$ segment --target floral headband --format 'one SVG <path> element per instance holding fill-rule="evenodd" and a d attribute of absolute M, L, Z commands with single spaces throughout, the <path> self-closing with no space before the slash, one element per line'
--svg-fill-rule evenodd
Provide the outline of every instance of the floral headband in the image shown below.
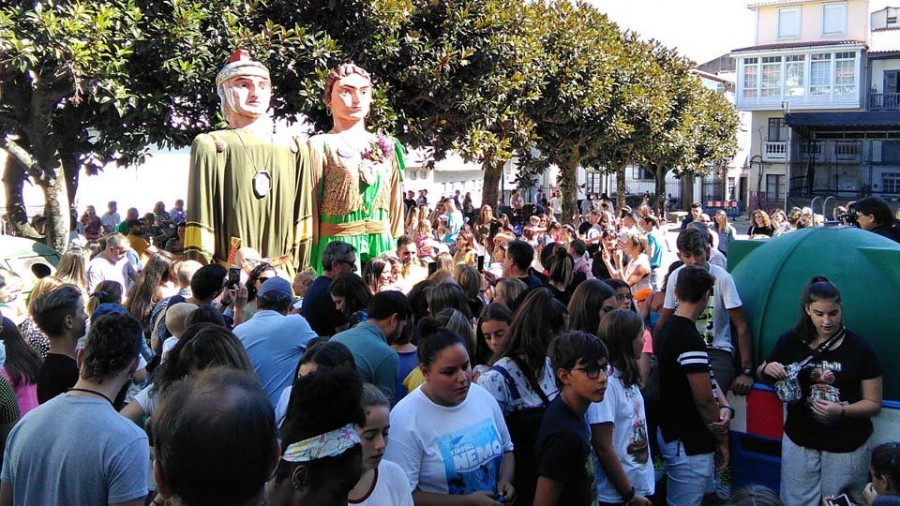
<path fill-rule="evenodd" d="M 281 458 L 287 462 L 298 463 L 308 462 L 322 458 L 338 456 L 360 443 L 355 424 L 351 423 L 335 430 L 290 444 Z"/>

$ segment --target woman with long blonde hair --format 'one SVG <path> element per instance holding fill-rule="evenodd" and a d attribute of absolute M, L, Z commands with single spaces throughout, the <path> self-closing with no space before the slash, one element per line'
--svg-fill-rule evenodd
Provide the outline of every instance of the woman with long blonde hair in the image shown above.
<path fill-rule="evenodd" d="M 79 248 L 72 248 L 63 254 L 57 267 L 56 277 L 64 284 L 72 284 L 78 286 L 85 293 L 87 289 L 87 253 L 83 250 Z"/>

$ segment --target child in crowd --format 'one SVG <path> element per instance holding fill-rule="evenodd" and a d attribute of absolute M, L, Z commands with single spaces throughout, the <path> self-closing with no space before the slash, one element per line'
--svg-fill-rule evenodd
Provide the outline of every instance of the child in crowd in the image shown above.
<path fill-rule="evenodd" d="M 295 298 L 292 308 L 293 311 L 299 311 L 302 307 L 304 297 L 307 289 L 316 280 L 316 274 L 315 270 L 311 268 L 308 268 L 295 275 L 292 285 L 292 288 Z"/>
<path fill-rule="evenodd" d="M 364 384 L 361 404 L 366 416 L 366 424 L 357 427 L 362 448 L 363 471 L 359 481 L 351 491 L 348 497 L 349 504 L 371 506 L 389 505 L 396 506 L 412 506 L 413 502 L 404 471 L 396 464 L 383 458 L 385 449 L 388 444 L 390 401 L 379 388 L 371 384 Z"/>
<path fill-rule="evenodd" d="M 186 324 L 189 316 L 199 307 L 195 304 L 183 302 L 174 304 L 166 311 L 165 318 L 166 327 L 172 335 L 163 342 L 162 353 L 162 360 L 164 360 L 169 351 L 176 345 L 187 328 Z"/>
<path fill-rule="evenodd" d="M 870 506 L 877 506 L 900 505 L 900 442 L 890 442 L 878 446 L 873 450 L 870 463 L 869 470 L 872 480 L 864 490 L 866 504 Z"/>
<path fill-rule="evenodd" d="M 537 439 L 539 477 L 535 494 L 534 505 L 587 505 L 596 504 L 594 464 L 590 439 L 590 430 L 584 418 L 590 403 L 603 401 L 605 393 L 609 368 L 606 346 L 596 337 L 583 332 L 573 331 L 559 336 L 550 344 L 549 353 L 552 366 L 560 393 L 549 405 L 543 419 Z"/>

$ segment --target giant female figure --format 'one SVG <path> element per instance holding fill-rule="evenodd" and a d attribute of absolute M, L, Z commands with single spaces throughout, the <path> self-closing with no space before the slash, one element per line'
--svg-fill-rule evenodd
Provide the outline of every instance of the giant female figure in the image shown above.
<path fill-rule="evenodd" d="M 314 266 L 321 272 L 321 253 L 329 242 L 339 240 L 355 246 L 357 253 L 357 261 L 366 261 L 394 248 L 394 239 L 403 234 L 402 147 L 391 137 L 371 132 L 366 128 L 365 120 L 369 113 L 372 97 L 372 81 L 365 70 L 351 63 L 345 63 L 330 72 L 325 85 L 324 101 L 333 119 L 333 128 L 327 133 L 312 137 L 309 142 L 310 170 L 313 204 L 313 240 L 316 245 L 313 256 Z"/>

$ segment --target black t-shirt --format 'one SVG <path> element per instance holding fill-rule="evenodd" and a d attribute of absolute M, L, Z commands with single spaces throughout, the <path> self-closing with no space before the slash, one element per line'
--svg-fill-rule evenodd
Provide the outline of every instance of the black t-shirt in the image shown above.
<path fill-rule="evenodd" d="M 544 285 L 550 290 L 554 297 L 567 306 L 570 300 L 571 300 L 572 292 L 569 290 L 562 291 L 553 286 L 549 284 Z"/>
<path fill-rule="evenodd" d="M 37 393 L 38 401 L 42 404 L 60 394 L 65 392 L 70 388 L 74 386 L 78 379 L 79 373 L 76 361 L 65 355 L 48 353 L 39 371 L 37 378 Z"/>
<path fill-rule="evenodd" d="M 808 363 L 798 375 L 799 384 L 803 395 L 801 401 L 788 405 L 784 431 L 795 444 L 816 450 L 842 453 L 857 450 L 873 432 L 871 419 L 843 418 L 835 425 L 823 425 L 813 418 L 809 406 L 810 400 L 819 398 L 834 402 L 854 403 L 862 398 L 861 381 L 882 376 L 882 370 L 871 344 L 852 331 L 846 331 L 845 337 L 838 348 L 826 351 L 821 357 Z M 792 330 L 781 336 L 767 359 L 768 362 L 778 362 L 786 365 L 798 363 L 812 354 L 812 350 L 800 341 Z"/>
<path fill-rule="evenodd" d="M 707 348 L 693 321 L 674 314 L 656 334 L 654 345 L 658 360 L 661 411 L 665 416 L 660 417 L 659 424 L 666 442 L 681 439 L 687 455 L 704 454 L 714 452 L 715 440 L 712 434 L 707 428 L 694 401 L 691 387 L 688 378 L 688 374 L 699 373 L 709 374 L 710 370 Z M 712 390 L 711 379 L 709 385 Z"/>
<path fill-rule="evenodd" d="M 534 271 L 531 271 L 528 276 L 516 278 L 518 279 L 526 284 L 529 289 L 543 287 L 543 282 L 538 277 L 533 274 Z"/>
<path fill-rule="evenodd" d="M 584 221 L 579 225 L 578 232 L 580 236 L 585 236 L 590 229 L 593 225 L 588 221 Z"/>
<path fill-rule="evenodd" d="M 335 307 L 329 289 L 332 278 L 322 275 L 313 282 L 306 291 L 301 313 L 319 337 L 331 336 L 336 333 L 335 327 L 346 324 L 347 320 Z"/>
<path fill-rule="evenodd" d="M 549 405 L 543 417 L 536 442 L 536 449 L 538 457 L 538 475 L 549 478 L 558 484 L 562 491 L 558 504 L 571 505 L 587 505 L 594 504 L 596 495 L 594 476 L 595 471 L 590 440 L 590 430 L 583 417 L 576 415 L 562 399 L 562 396 L 557 396 Z"/>
<path fill-rule="evenodd" d="M 763 235 L 771 237 L 774 233 L 774 228 L 771 226 L 757 227 L 759 226 L 751 226 L 748 231 L 748 236 L 753 237 L 751 236 L 758 235 Z"/>

